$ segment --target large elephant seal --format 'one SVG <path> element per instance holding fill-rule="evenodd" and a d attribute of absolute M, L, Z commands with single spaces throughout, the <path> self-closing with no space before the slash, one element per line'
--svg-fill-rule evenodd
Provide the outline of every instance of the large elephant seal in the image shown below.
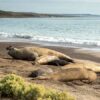
<path fill-rule="evenodd" d="M 92 82 L 96 80 L 96 74 L 92 71 L 88 71 L 87 69 L 83 68 L 79 67 L 81 68 L 75 68 L 71 67 L 73 68 L 68 68 L 64 70 L 60 70 L 60 71 L 54 73 L 47 76 L 42 75 L 44 76 L 40 76 L 33 79 L 46 80 L 53 80 L 65 82 L 69 81 L 78 80 L 89 80 L 87 81 Z"/>
<path fill-rule="evenodd" d="M 69 68 L 67 69 L 58 71 L 58 72 L 51 74 L 47 76 L 42 75 L 44 76 L 40 76 L 33 79 L 46 80 L 53 80 L 65 82 L 76 80 L 87 80 L 89 83 L 95 81 L 97 77 L 96 73 L 90 70 L 88 70 L 84 68 Z"/>
<path fill-rule="evenodd" d="M 9 46 L 8 48 L 7 46 L 8 53 L 9 55 L 16 59 L 23 59 L 21 60 L 26 59 L 32 60 L 39 59 L 39 60 L 38 61 L 39 63 L 40 61 L 42 65 L 45 61 L 45 64 L 49 62 L 51 63 L 55 60 L 59 62 L 60 60 L 60 63 L 64 63 L 61 65 L 64 65 L 68 63 L 68 62 L 72 62 L 73 64 L 74 60 L 73 59 L 66 55 L 62 53 L 52 50 L 46 48 L 34 47 L 36 46 L 32 47 L 34 46 L 30 47 L 26 47 L 18 49 L 19 48 L 15 48 L 11 46 Z M 38 58 L 42 58 L 40 59 Z"/>

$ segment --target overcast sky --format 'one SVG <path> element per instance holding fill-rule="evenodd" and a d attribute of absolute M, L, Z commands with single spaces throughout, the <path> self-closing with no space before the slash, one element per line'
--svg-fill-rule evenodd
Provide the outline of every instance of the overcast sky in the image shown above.
<path fill-rule="evenodd" d="M 63 14 L 72 13 L 82 13 L 80 14 L 84 13 L 95 14 L 100 14 L 100 0 L 0 0 L 0 10 L 18 11 L 31 12 L 47 13 L 65 13 Z"/>

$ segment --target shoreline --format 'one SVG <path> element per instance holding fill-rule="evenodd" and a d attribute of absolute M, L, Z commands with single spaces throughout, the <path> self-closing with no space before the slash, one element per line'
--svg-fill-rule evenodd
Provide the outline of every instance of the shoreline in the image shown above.
<path fill-rule="evenodd" d="M 30 40 L 28 36 L 28 38 L 22 38 L 24 37 L 20 38 L 3 38 L 5 39 L 0 38 L 0 43 L 5 42 L 5 43 L 8 42 L 14 43 L 12 42 L 19 43 L 24 43 L 28 44 L 26 43 L 33 44 L 34 44 L 46 46 L 50 46 L 53 47 L 51 46 L 56 47 L 60 47 L 69 48 L 73 48 L 77 49 L 78 48 L 86 50 L 97 51 L 95 52 L 100 51 L 100 46 L 85 44 L 72 43 L 68 42 L 56 42 L 52 41 L 54 42 L 48 41 L 36 40 L 32 40 L 30 37 Z"/>

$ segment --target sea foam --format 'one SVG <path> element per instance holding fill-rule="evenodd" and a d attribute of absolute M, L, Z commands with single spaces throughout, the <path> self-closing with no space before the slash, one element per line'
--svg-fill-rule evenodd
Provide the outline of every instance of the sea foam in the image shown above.
<path fill-rule="evenodd" d="M 33 41 L 37 42 L 47 44 L 45 43 L 52 45 L 52 44 L 55 45 L 70 46 L 72 46 L 83 47 L 81 46 L 86 47 L 100 47 L 100 41 L 90 40 L 82 40 L 78 39 L 77 41 L 77 39 L 73 39 L 64 37 L 55 37 L 57 38 L 48 36 L 36 35 L 32 35 L 28 34 L 27 36 L 27 33 L 19 33 L 21 34 L 14 33 L 10 33 L 0 32 L 0 38 L 5 38 L 10 39 L 8 38 L 12 39 L 15 39 L 17 43 L 17 39 L 24 39 L 25 40 L 26 39 L 32 41 L 30 42 L 35 42 Z"/>

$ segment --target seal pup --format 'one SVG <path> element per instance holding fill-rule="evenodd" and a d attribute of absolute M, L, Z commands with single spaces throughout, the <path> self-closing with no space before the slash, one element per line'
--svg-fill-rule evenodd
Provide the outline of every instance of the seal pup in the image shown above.
<path fill-rule="evenodd" d="M 46 56 L 42 56 L 38 58 L 40 59 L 37 59 L 36 63 L 38 64 L 45 65 L 50 65 L 61 66 L 65 66 L 63 65 L 70 63 L 64 60 L 59 59 L 57 56 L 47 55 Z"/>

